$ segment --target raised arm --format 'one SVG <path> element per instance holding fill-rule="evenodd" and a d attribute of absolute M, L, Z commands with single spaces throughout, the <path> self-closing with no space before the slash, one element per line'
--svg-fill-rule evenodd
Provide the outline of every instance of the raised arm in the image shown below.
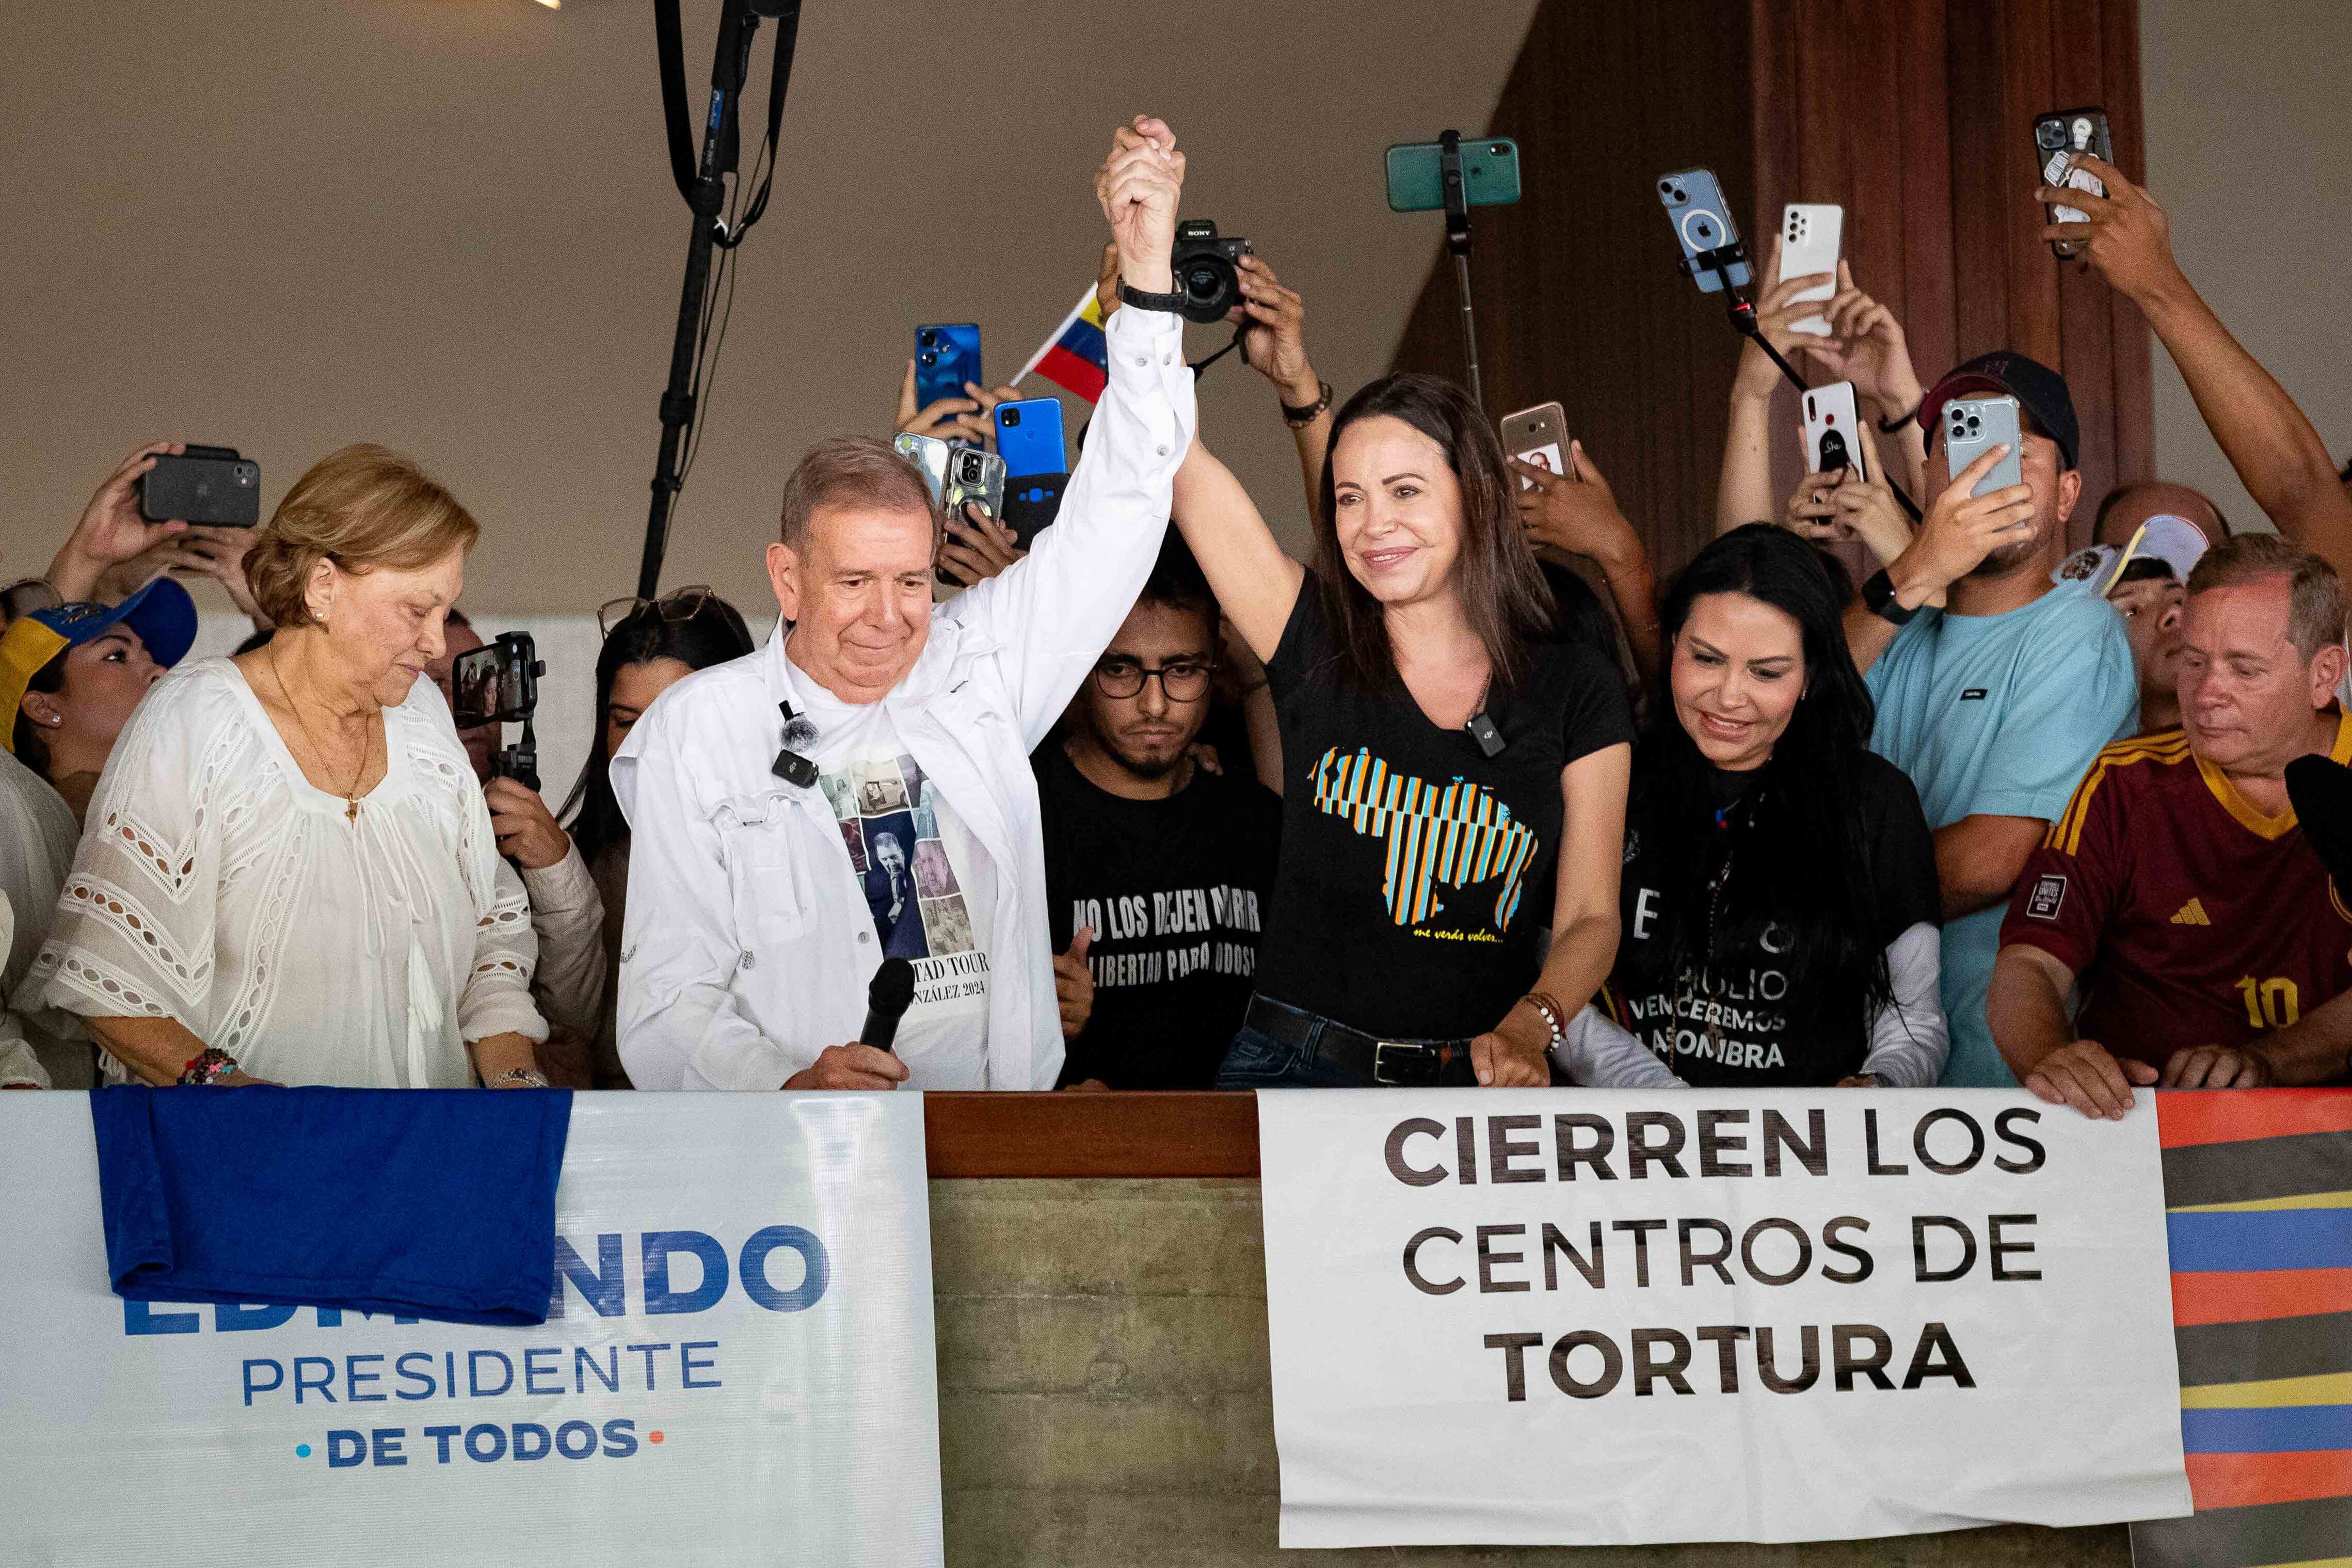
<path fill-rule="evenodd" d="M 67 602 L 96 597 L 101 575 L 110 567 L 131 560 L 172 536 L 187 531 L 185 521 L 148 522 L 140 512 L 140 483 L 160 455 L 181 455 L 185 444 L 161 440 L 145 445 L 125 457 L 95 493 L 48 570 L 48 580 Z"/>
<path fill-rule="evenodd" d="M 1617 505 L 1612 488 L 1578 441 L 1570 441 L 1568 474 L 1556 474 L 1515 458 L 1507 459 L 1520 479 L 1534 488 L 1518 491 L 1520 520 L 1530 542 L 1591 559 L 1599 565 L 1643 684 L 1655 683 L 1659 656 L 1655 584 L 1649 558 L 1637 532 Z"/>
<path fill-rule="evenodd" d="M 1244 302 L 1231 319 L 1248 319 L 1242 352 L 1248 363 L 1274 385 L 1296 446 L 1310 520 L 1319 509 L 1321 481 L 1334 412 L 1328 388 L 1309 361 L 1303 341 L 1304 302 L 1298 292 L 1281 284 L 1271 266 L 1255 254 L 1243 256 L 1238 263 Z M 1287 410 L 1314 409 L 1310 416 L 1294 420 Z"/>
<path fill-rule="evenodd" d="M 1183 360 L 1181 316 L 1129 307 L 1115 312 L 1107 324 L 1107 384 L 1090 423 L 1086 447 L 1067 483 L 1056 521 L 1020 561 L 963 594 L 942 612 L 995 641 L 1013 684 L 1025 741 L 1033 748 L 1050 729 L 1128 613 L 1156 560 L 1169 513 L 1172 477 L 1191 442 L 1195 421 L 1194 378 Z M 1097 180 L 1097 196 L 1112 227 L 1127 284 L 1141 292 L 1171 292 L 1171 252 L 1185 161 L 1163 122 L 1141 117 L 1120 129 Z"/>
<path fill-rule="evenodd" d="M 1717 530 L 1718 535 L 1750 522 L 1773 521 L 1780 510 L 1771 483 L 1769 452 L 1772 397 L 1784 378 L 1763 350 L 1752 340 L 1743 342 L 1730 398 L 1729 421 L 1718 483 Z M 1791 295 L 1833 281 L 1830 274 L 1815 274 L 1766 284 L 1757 300 L 1757 321 L 1763 336 L 1786 357 L 1809 339 L 1790 330 L 1791 322 L 1822 312 L 1819 302 L 1791 304 Z M 1771 255 L 1762 277 L 1777 278 L 1782 240 L 1776 230 Z"/>
<path fill-rule="evenodd" d="M 1305 569 L 1285 553 L 1239 480 L 1196 438 L 1174 480 L 1174 521 L 1206 576 L 1227 617 L 1260 660 L 1271 660 L 1305 580 Z"/>
<path fill-rule="evenodd" d="M 2041 188 L 2035 195 L 2075 207 L 2087 215 L 2087 222 L 2047 225 L 2044 237 L 2083 239 L 2090 263 L 2138 307 L 2177 365 L 2209 428 L 2251 494 L 2282 533 L 2328 559 L 2340 573 L 2352 574 L 2352 507 L 2325 443 L 2292 396 L 2233 336 L 2187 279 L 2170 250 L 2167 215 L 2146 191 L 2095 157 L 2082 156 L 2077 164 L 2105 182 L 2108 195 L 2103 199 L 2082 190 Z"/>

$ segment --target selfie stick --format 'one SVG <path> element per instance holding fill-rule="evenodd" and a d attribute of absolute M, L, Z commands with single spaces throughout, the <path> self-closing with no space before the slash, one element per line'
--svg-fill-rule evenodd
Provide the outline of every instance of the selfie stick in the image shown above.
<path fill-rule="evenodd" d="M 1728 276 L 1729 265 L 1747 260 L 1744 241 L 1735 239 L 1731 244 L 1683 260 L 1683 270 L 1696 278 L 1701 270 L 1716 274 L 1727 300 L 1727 314 L 1735 330 L 1757 344 L 1801 395 L 1811 389 L 1802 376 L 1763 334 L 1752 302 L 1738 293 Z M 1922 519 L 1920 509 L 1890 474 L 1884 477 L 1896 501 L 1916 523 Z"/>
<path fill-rule="evenodd" d="M 672 510 L 684 479 L 680 456 L 696 415 L 696 376 L 705 359 L 706 306 L 716 248 L 733 249 L 765 210 L 770 184 L 764 182 L 732 228 L 719 218 L 725 203 L 725 176 L 738 172 L 740 94 L 748 77 L 750 50 L 761 16 L 778 20 L 765 135 L 772 158 L 796 41 L 801 0 L 723 0 L 702 149 L 697 163 L 687 106 L 680 0 L 656 0 L 656 21 L 668 147 L 674 180 L 693 212 L 691 238 L 667 383 L 660 403 L 662 431 L 637 589 L 639 598 L 656 597 Z"/>
<path fill-rule="evenodd" d="M 1465 342 L 1468 389 L 1473 400 L 1483 411 L 1483 397 L 1469 271 L 1470 226 L 1466 195 L 1461 165 L 1459 132 L 1449 129 L 1440 134 L 1440 159 L 1446 225 L 1447 248 L 1454 259 Z"/>

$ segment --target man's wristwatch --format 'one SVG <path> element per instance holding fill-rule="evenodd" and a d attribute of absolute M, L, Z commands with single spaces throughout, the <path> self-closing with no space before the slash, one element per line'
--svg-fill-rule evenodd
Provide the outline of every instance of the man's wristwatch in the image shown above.
<path fill-rule="evenodd" d="M 1897 599 L 1897 591 L 1887 570 L 1882 567 L 1864 583 L 1862 593 L 1865 605 L 1871 612 L 1890 624 L 1899 627 L 1910 622 L 1917 613 L 1916 607 L 1906 607 Z"/>
<path fill-rule="evenodd" d="M 1123 303 L 1141 310 L 1176 313 L 1181 312 L 1186 300 L 1186 295 L 1180 290 L 1160 293 L 1146 292 L 1134 288 L 1122 278 L 1119 283 L 1118 295 Z"/>

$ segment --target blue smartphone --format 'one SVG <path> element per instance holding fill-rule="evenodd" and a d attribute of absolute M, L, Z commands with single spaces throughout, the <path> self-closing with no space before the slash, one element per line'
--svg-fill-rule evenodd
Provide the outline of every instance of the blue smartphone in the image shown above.
<path fill-rule="evenodd" d="M 916 332 L 916 401 L 919 410 L 943 397 L 966 397 L 965 383 L 985 386 L 982 378 L 980 330 L 975 323 L 919 325 Z"/>
<path fill-rule="evenodd" d="M 1014 478 L 1066 474 L 1068 468 L 1061 405 L 1057 398 L 1047 397 L 999 404 L 993 413 L 999 455 L 1003 458 L 1006 474 Z"/>
<path fill-rule="evenodd" d="M 1508 205 L 1518 201 L 1521 194 L 1518 149 L 1509 138 L 1464 139 L 1459 143 L 1465 205 Z M 1443 209 L 1442 143 L 1430 142 L 1390 145 L 1385 153 L 1388 205 L 1396 213 Z"/>
<path fill-rule="evenodd" d="M 2021 440 L 2018 400 L 2006 395 L 1984 397 L 1950 399 L 1942 409 L 1948 474 L 1955 478 L 1992 447 L 2005 444 L 2010 450 L 1971 488 L 1971 498 L 2021 483 Z"/>
<path fill-rule="evenodd" d="M 1708 169 L 1697 168 L 1661 176 L 1657 183 L 1661 201 L 1673 225 L 1685 258 L 1693 264 L 1691 273 L 1703 293 L 1722 291 L 1725 271 L 1732 287 L 1744 287 L 1751 281 L 1751 270 L 1745 261 L 1735 262 L 1723 270 L 1695 265 L 1700 256 L 1737 244 L 1739 236 L 1715 176 Z"/>

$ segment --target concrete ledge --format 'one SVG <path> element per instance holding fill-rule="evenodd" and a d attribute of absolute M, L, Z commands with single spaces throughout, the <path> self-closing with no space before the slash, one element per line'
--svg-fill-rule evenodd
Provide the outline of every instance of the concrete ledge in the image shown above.
<path fill-rule="evenodd" d="M 2129 1568 L 2127 1533 L 2121 1526 L 2064 1531 L 2012 1527 L 1865 1542 L 1772 1546 L 1726 1544 L 1612 1548 L 1446 1548 L 1283 1552 L 1277 1549 L 1278 1468 L 1273 1436 L 1258 1184 L 1255 1180 L 1163 1177 L 1085 1179 L 934 1179 L 930 1184 L 947 1558 L 953 1568 L 1068 1564 L 1076 1568 L 1215 1568 L 1377 1562 L 1429 1567 L 1571 1563 L 1591 1568 Z"/>

